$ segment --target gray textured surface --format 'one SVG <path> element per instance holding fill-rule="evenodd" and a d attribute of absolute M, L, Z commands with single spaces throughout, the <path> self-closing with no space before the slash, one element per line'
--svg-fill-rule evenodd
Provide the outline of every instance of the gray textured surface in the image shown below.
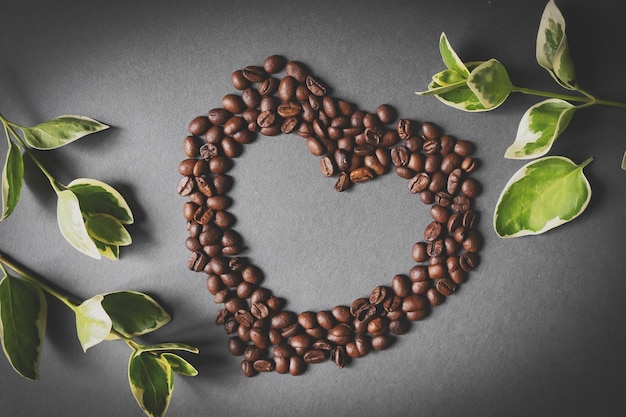
<path fill-rule="evenodd" d="M 3 2 L 0 32 L 0 112 L 24 126 L 66 113 L 87 114 L 115 128 L 40 157 L 62 183 L 85 175 L 115 185 L 128 199 L 138 221 L 130 229 L 136 243 L 123 250 L 120 262 L 96 261 L 77 254 L 60 236 L 55 219 L 55 197 L 39 173 L 29 174 L 16 212 L 0 225 L 0 249 L 80 298 L 122 288 L 154 293 L 174 315 L 174 321 L 145 340 L 186 342 L 200 346 L 203 354 L 190 358 L 200 371 L 198 378 L 177 378 L 169 416 L 417 415 L 440 416 L 617 416 L 626 413 L 624 271 L 626 174 L 618 168 L 625 145 L 623 110 L 593 108 L 580 113 L 552 151 L 580 162 L 592 154 L 597 160 L 586 169 L 595 191 L 590 208 L 576 221 L 538 237 L 502 241 L 491 230 L 491 214 L 503 185 L 521 164 L 501 157 L 514 136 L 520 116 L 537 99 L 515 96 L 494 113 L 468 114 L 447 108 L 434 99 L 415 96 L 442 67 L 437 48 L 438 35 L 444 30 L 464 60 L 500 59 L 515 83 L 553 90 L 557 87 L 534 60 L 534 40 L 545 1 L 455 1 L 353 2 L 75 1 L 42 2 L 24 0 Z M 439 123 L 448 133 L 476 142 L 482 166 L 476 175 L 485 188 L 478 202 L 485 241 L 482 264 L 462 289 L 389 350 L 370 355 L 341 370 L 330 364 L 313 366 L 301 378 L 272 374 L 247 379 L 239 372 L 239 360 L 227 354 L 224 330 L 212 323 L 218 309 L 205 289 L 204 278 L 187 270 L 182 200 L 175 191 L 187 122 L 219 104 L 222 96 L 232 91 L 230 72 L 260 62 L 272 53 L 305 62 L 334 88 L 334 94 L 371 111 L 380 103 L 392 103 L 402 116 Z M 427 209 L 406 191 L 406 182 L 392 174 L 343 194 L 335 193 L 298 136 L 261 138 L 246 149 L 234 168 L 237 227 L 251 249 L 246 253 L 267 272 L 266 286 L 288 299 L 292 310 L 328 308 L 349 302 L 411 267 L 410 249 L 428 221 Z M 129 348 L 120 342 L 105 342 L 83 354 L 74 333 L 71 313 L 51 300 L 48 329 L 41 362 L 41 380 L 35 384 L 16 376 L 4 358 L 0 359 L 0 406 L 5 416 L 142 415 L 130 393 L 125 375 Z M 623 43 L 623 2 L 603 0 L 590 4 L 560 0 L 566 23 L 581 85 L 607 99 L 626 99 L 626 85 L 622 82 L 626 55 L 607 49 Z"/>

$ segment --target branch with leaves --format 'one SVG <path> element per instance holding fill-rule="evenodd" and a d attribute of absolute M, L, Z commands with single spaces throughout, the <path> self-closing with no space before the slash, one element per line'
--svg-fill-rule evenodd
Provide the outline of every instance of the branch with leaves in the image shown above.
<path fill-rule="evenodd" d="M 119 247 L 128 245 L 133 241 L 125 226 L 134 222 L 132 212 L 122 195 L 112 187 L 98 180 L 83 178 L 77 179 L 65 185 L 55 179 L 35 155 L 35 151 L 43 151 L 56 149 L 92 133 L 99 132 L 110 127 L 89 117 L 68 115 L 55 118 L 31 127 L 24 127 L 10 121 L 0 114 L 0 118 L 8 141 L 8 149 L 5 164 L 2 171 L 2 211 L 0 215 L 0 221 L 6 219 L 15 209 L 19 200 L 23 181 L 25 165 L 22 151 L 30 158 L 46 177 L 57 196 L 57 221 L 62 235 L 74 248 L 91 257 L 98 259 L 102 256 L 112 259 L 119 259 Z M 17 132 L 22 132 L 22 138 Z"/>
<path fill-rule="evenodd" d="M 515 173 L 506 185 L 499 198 L 494 215 L 494 228 L 499 237 L 514 237 L 539 234 L 572 220 L 581 214 L 587 207 L 591 197 L 591 186 L 582 171 L 594 158 L 590 158 L 578 165 L 563 156 L 545 156 L 551 149 L 556 140 L 568 126 L 577 111 L 596 105 L 626 108 L 626 103 L 597 98 L 579 86 L 565 31 L 565 20 L 554 1 L 550 0 L 545 8 L 540 22 L 536 43 L 536 59 L 539 65 L 546 69 L 560 87 L 580 95 L 550 92 L 515 86 L 510 79 L 505 67 L 495 59 L 477 62 L 463 62 L 452 48 L 445 33 L 440 36 L 439 49 L 446 69 L 434 75 L 426 91 L 416 93 L 422 95 L 433 95 L 446 105 L 469 112 L 481 112 L 493 110 L 505 102 L 511 93 L 520 93 L 543 97 L 545 100 L 530 107 L 524 114 L 518 127 L 516 138 L 505 153 L 505 159 L 538 159 L 525 165 Z M 626 152 L 622 162 L 622 169 L 626 169 Z"/>
<path fill-rule="evenodd" d="M 174 387 L 174 373 L 194 377 L 198 372 L 189 362 L 175 352 L 181 351 L 199 353 L 196 347 L 180 343 L 166 343 L 150 345 L 143 345 L 132 338 L 153 332 L 171 321 L 171 317 L 151 296 L 135 291 L 119 291 L 96 295 L 80 303 L 75 302 L 55 288 L 40 280 L 0 253 L 0 271 L 2 275 L 0 282 L 0 337 L 5 355 L 16 372 L 27 379 L 39 380 L 39 363 L 45 332 L 47 313 L 46 294 L 57 299 L 74 312 L 78 339 L 84 351 L 106 340 L 122 339 L 132 350 L 128 364 L 128 379 L 133 396 L 147 416 L 165 416 Z M 10 268 L 15 274 L 9 273 Z"/>

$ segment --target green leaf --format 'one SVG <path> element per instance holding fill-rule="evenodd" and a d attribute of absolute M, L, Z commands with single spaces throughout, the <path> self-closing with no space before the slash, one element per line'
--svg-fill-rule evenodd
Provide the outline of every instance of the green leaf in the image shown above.
<path fill-rule="evenodd" d="M 447 105 L 468 112 L 481 112 L 489 110 L 485 108 L 473 91 L 466 84 L 455 88 L 442 91 L 440 89 L 438 93 L 434 94 L 437 99 Z M 428 89 L 437 89 L 439 86 L 435 84 L 431 83 Z"/>
<path fill-rule="evenodd" d="M 181 343 L 163 343 L 159 344 L 144 346 L 139 350 L 149 352 L 163 351 L 178 350 L 185 351 L 193 353 L 198 353 L 199 349 L 193 346 Z"/>
<path fill-rule="evenodd" d="M 515 173 L 506 185 L 498 201 L 494 216 L 494 228 L 499 237 L 516 237 L 543 233 L 549 230 L 572 220 L 578 216 L 586 209 L 591 197 L 591 186 L 581 170 L 593 159 L 588 159 L 579 166 L 567 158 L 559 156 L 548 156 L 529 163 Z"/>
<path fill-rule="evenodd" d="M 538 63 L 549 72 L 554 79 L 565 88 L 570 89 L 576 89 L 576 77 L 574 67 L 565 32 L 565 21 L 561 12 L 555 4 L 554 0 L 550 0 L 546 6 L 542 15 L 538 31 L 536 42 L 536 58 Z"/>
<path fill-rule="evenodd" d="M 21 130 L 28 145 L 36 149 L 45 150 L 55 149 L 70 143 L 87 135 L 93 133 L 107 129 L 109 126 L 88 117 L 72 115 L 63 115 L 36 125 L 32 127 L 15 126 Z"/>
<path fill-rule="evenodd" d="M 415 94 L 422 95 L 437 95 L 445 93 L 460 88 L 466 87 L 467 82 L 464 80 L 453 84 L 441 85 L 437 84 L 434 80 L 429 86 L 429 89 L 425 91 L 417 92 Z"/>
<path fill-rule="evenodd" d="M 0 222 L 8 217 L 14 210 L 18 202 L 22 186 L 24 173 L 24 164 L 22 155 L 19 146 L 10 140 L 8 140 L 8 149 L 5 164 L 2 173 L 2 212 L 0 216 Z"/>
<path fill-rule="evenodd" d="M 171 367 L 173 371 L 179 374 L 186 376 L 196 376 L 198 373 L 197 369 L 194 367 L 187 361 L 183 358 L 175 354 L 166 352 L 160 355 L 167 360 Z"/>
<path fill-rule="evenodd" d="M 130 358 L 128 368 L 128 375 L 131 391 L 135 399 L 146 415 L 154 417 L 160 417 L 165 415 L 169 406 L 170 401 L 174 386 L 174 375 L 171 366 L 167 359 L 149 352 L 133 353 Z"/>
<path fill-rule="evenodd" d="M 112 321 L 102 305 L 103 295 L 97 295 L 87 300 L 86 300 L 74 310 L 76 317 L 76 327 L 79 340 L 84 351 L 96 345 L 107 338 L 112 328 Z"/>
<path fill-rule="evenodd" d="M 445 33 L 441 33 L 440 38 L 439 47 L 441 56 L 444 63 L 448 69 L 453 70 L 460 74 L 463 78 L 467 78 L 469 76 L 470 72 L 466 66 L 456 53 L 452 48 Z"/>
<path fill-rule="evenodd" d="M 513 87 L 507 72 L 503 65 L 495 59 L 490 59 L 473 69 L 467 81 L 468 86 L 485 108 L 491 110 L 501 105 L 507 98 L 512 91 Z"/>
<path fill-rule="evenodd" d="M 447 69 L 436 74 L 431 78 L 434 82 L 442 86 L 447 86 L 460 83 L 466 81 L 467 77 L 463 76 L 454 70 Z"/>
<path fill-rule="evenodd" d="M 108 214 L 116 218 L 123 224 L 130 224 L 134 222 L 132 211 L 123 197 L 116 189 L 101 181 L 93 179 L 83 178 L 79 178 L 71 182 L 67 187 L 76 194 L 79 200 L 81 209 L 84 213 L 92 214 L 96 213 L 101 214 Z"/>
<path fill-rule="evenodd" d="M 132 291 L 118 291 L 105 294 L 102 304 L 112 321 L 113 325 L 113 329 L 127 337 L 132 337 L 137 336 L 151 332 L 163 326 L 171 321 L 171 317 L 154 299 L 143 293 Z"/>
<path fill-rule="evenodd" d="M 98 250 L 101 255 L 109 259 L 114 260 L 119 260 L 119 246 L 105 243 L 92 238 L 92 239 Z"/>
<path fill-rule="evenodd" d="M 106 214 L 89 214 L 84 224 L 88 233 L 91 238 L 110 245 L 126 246 L 131 244 L 132 242 L 131 236 L 121 223 L 113 216 Z"/>
<path fill-rule="evenodd" d="M 0 283 L 0 336 L 3 350 L 13 369 L 24 377 L 33 380 L 39 379 L 39 361 L 44 338 L 47 312 L 47 303 L 43 291 L 28 281 L 5 274 Z"/>
<path fill-rule="evenodd" d="M 82 214 L 77 196 L 70 190 L 64 190 L 57 193 L 58 197 L 57 208 L 57 221 L 62 234 L 69 243 L 81 252 L 93 258 L 100 259 L 101 256 L 96 245 L 90 237 L 85 226 Z"/>
<path fill-rule="evenodd" d="M 530 107 L 521 118 L 514 143 L 505 151 L 505 158 L 516 159 L 529 159 L 539 157 L 545 155 L 550 149 L 554 142 L 569 124 L 577 107 L 566 101 L 559 99 L 548 99 Z"/>

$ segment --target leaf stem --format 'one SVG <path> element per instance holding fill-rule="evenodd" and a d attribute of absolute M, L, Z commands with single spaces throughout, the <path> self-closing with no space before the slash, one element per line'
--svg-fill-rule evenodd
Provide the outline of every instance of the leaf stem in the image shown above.
<path fill-rule="evenodd" d="M 0 263 L 14 271 L 23 278 L 62 302 L 68 307 L 74 311 L 78 306 L 78 304 L 73 302 L 66 296 L 60 293 L 60 292 L 49 285 L 37 279 L 23 269 L 23 268 L 13 261 L 7 258 L 4 254 L 0 253 Z"/>
<path fill-rule="evenodd" d="M 517 92 L 525 94 L 543 97 L 561 99 L 563 100 L 576 102 L 602 105 L 607 106 L 621 108 L 626 108 L 626 103 L 595 98 L 595 97 L 583 90 L 579 89 L 578 91 L 586 97 L 543 91 L 529 88 L 518 87 L 514 86 L 511 92 Z"/>

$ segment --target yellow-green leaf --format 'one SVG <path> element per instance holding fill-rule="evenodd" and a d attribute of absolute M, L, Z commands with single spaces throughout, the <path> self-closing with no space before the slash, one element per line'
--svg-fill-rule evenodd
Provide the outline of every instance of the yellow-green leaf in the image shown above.
<path fill-rule="evenodd" d="M 47 304 L 45 296 L 42 290 L 25 280 L 5 274 L 0 283 L 0 337 L 4 353 L 14 370 L 24 377 L 33 380 L 39 379 L 39 361 L 44 338 L 47 312 Z"/>
<path fill-rule="evenodd" d="M 505 152 L 505 158 L 516 159 L 531 159 L 545 155 L 551 148 L 554 142 L 569 124 L 577 107 L 566 101 L 559 99 L 547 99 L 529 108 L 523 116 L 518 127 L 517 134 L 514 142 Z"/>
<path fill-rule="evenodd" d="M 447 68 L 455 71 L 460 74 L 463 78 L 467 78 L 469 76 L 470 72 L 466 66 L 453 49 L 445 33 L 442 33 L 440 36 L 439 48 L 442 59 Z"/>
<path fill-rule="evenodd" d="M 8 149 L 5 164 L 2 171 L 2 211 L 0 214 L 0 221 L 8 217 L 14 210 L 18 202 L 20 195 L 23 181 L 24 171 L 24 163 L 20 148 L 13 142 L 8 139 Z"/>
<path fill-rule="evenodd" d="M 583 168 L 593 160 L 590 158 L 578 166 L 567 158 L 559 156 L 549 156 L 528 163 L 515 173 L 506 185 L 498 200 L 493 221 L 495 231 L 501 237 L 515 237 L 540 234 L 572 220 L 580 215 L 586 208 L 591 198 L 591 187 L 583 172 Z"/>
<path fill-rule="evenodd" d="M 507 98 L 512 91 L 513 87 L 507 72 L 503 65 L 495 59 L 491 59 L 475 67 L 471 72 L 467 80 L 467 84 L 470 90 L 474 93 L 485 109 L 491 110 L 501 105 Z"/>
<path fill-rule="evenodd" d="M 16 126 L 22 131 L 25 140 L 28 145 L 36 149 L 45 150 L 55 149 L 70 143 L 87 135 L 107 129 L 109 126 L 91 118 L 83 116 L 71 115 L 63 115 L 44 122 L 31 127 Z"/>
<path fill-rule="evenodd" d="M 175 354 L 167 352 L 165 352 L 160 355 L 167 360 L 171 367 L 173 371 L 179 374 L 187 376 L 195 376 L 199 373 L 196 368 L 183 358 Z"/>
<path fill-rule="evenodd" d="M 69 243 L 81 252 L 96 259 L 101 259 L 100 253 L 88 233 L 83 218 L 78 199 L 74 193 L 70 190 L 64 190 L 57 193 L 58 198 L 57 205 L 57 220 L 61 233 Z"/>
<path fill-rule="evenodd" d="M 79 200 L 81 209 L 84 213 L 93 214 L 108 214 L 114 217 L 123 224 L 130 224 L 134 222 L 132 211 L 123 197 L 116 189 L 101 181 L 87 178 L 80 178 L 73 181 L 66 187 L 76 194 Z"/>
<path fill-rule="evenodd" d="M 112 321 L 114 330 L 127 337 L 134 337 L 151 332 L 165 325 L 171 321 L 171 317 L 154 299 L 147 295 L 136 291 L 117 291 L 105 294 L 102 302 L 102 306 L 108 314 Z"/>
<path fill-rule="evenodd" d="M 547 4 L 542 15 L 536 40 L 536 58 L 538 63 L 549 72 L 552 77 L 561 85 L 565 88 L 570 89 L 576 89 L 576 77 L 573 62 L 569 48 L 565 31 L 566 27 L 564 17 L 554 1 L 550 0 Z"/>
<path fill-rule="evenodd" d="M 87 300 L 86 300 L 74 310 L 76 317 L 76 327 L 79 340 L 84 351 L 96 345 L 107 338 L 112 328 L 112 321 L 102 305 L 103 295 L 97 295 Z"/>
<path fill-rule="evenodd" d="M 130 235 L 123 225 L 113 216 L 106 214 L 89 214 L 84 224 L 88 233 L 91 238 L 109 245 L 125 246 L 132 244 L 132 239 Z"/>
<path fill-rule="evenodd" d="M 132 394 L 141 408 L 147 416 L 154 417 L 161 417 L 165 415 L 169 406 L 174 386 L 174 376 L 173 371 L 168 360 L 151 352 L 133 352 L 130 358 L 128 368 L 128 378 Z"/>

